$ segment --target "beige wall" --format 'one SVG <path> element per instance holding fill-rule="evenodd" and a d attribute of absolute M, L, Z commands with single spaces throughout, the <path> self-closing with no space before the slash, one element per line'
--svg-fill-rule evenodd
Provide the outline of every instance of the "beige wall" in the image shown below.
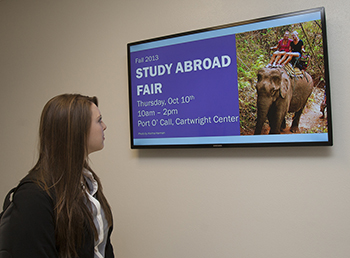
<path fill-rule="evenodd" d="M 297 0 L 291 1 L 269 0 L 264 1 L 248 0 L 148 0 L 108 0 L 102 1 L 84 0 L 0 0 L 0 108 L 1 112 L 0 203 L 11 186 L 16 184 L 32 166 L 36 158 L 38 120 L 43 106 L 50 97 L 65 92 L 98 95 L 100 102 L 100 108 L 107 126 L 105 150 L 91 155 L 92 165 L 101 178 L 114 213 L 115 227 L 113 238 L 116 257 L 131 258 L 295 258 L 346 258 L 350 257 L 350 118 L 349 111 L 350 107 L 349 16 L 349 0 Z M 230 149 L 130 150 L 129 142 L 126 43 L 148 38 L 315 7 L 326 6 L 333 111 L 334 147 Z"/>

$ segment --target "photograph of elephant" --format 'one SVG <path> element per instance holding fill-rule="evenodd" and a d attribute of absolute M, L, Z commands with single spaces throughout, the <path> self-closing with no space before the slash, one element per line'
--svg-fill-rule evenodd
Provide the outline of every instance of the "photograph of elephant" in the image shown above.
<path fill-rule="evenodd" d="M 326 104 L 324 63 L 322 29 L 320 20 L 306 22 L 236 34 L 238 82 L 240 118 L 240 135 L 266 134 L 328 133 Z M 294 48 L 285 45 L 283 49 L 279 49 L 281 42 L 292 45 L 294 40 Z"/>

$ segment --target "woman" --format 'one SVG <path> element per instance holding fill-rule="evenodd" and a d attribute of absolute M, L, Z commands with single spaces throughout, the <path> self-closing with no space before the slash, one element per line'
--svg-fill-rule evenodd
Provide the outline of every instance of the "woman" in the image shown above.
<path fill-rule="evenodd" d="M 276 50 L 273 54 L 268 65 L 266 67 L 268 68 L 272 66 L 274 67 L 278 64 L 279 64 L 278 62 L 282 56 L 283 56 L 288 52 L 290 51 L 290 45 L 292 41 L 289 37 L 289 31 L 286 31 L 282 39 L 279 40 L 277 46 L 271 47 L 271 49 Z"/>
<path fill-rule="evenodd" d="M 0 237 L 7 240 L 0 247 L 0 257 L 27 258 L 104 258 L 110 258 L 114 257 L 110 236 L 112 229 L 112 215 L 110 207 L 102 191 L 100 180 L 88 165 L 88 154 L 100 150 L 104 147 L 104 133 L 106 126 L 102 120 L 96 97 L 89 97 L 76 94 L 65 94 L 54 97 L 46 104 L 42 112 L 39 132 L 40 142 L 39 157 L 35 166 L 23 180 L 29 182 L 19 187 L 13 198 L 14 208 L 10 216 L 10 220 L 6 226 L 11 229 L 1 232 Z"/>
<path fill-rule="evenodd" d="M 290 52 L 285 55 L 287 57 L 280 60 L 282 66 L 284 66 L 289 63 L 292 59 L 296 60 L 300 58 L 302 56 L 302 52 L 305 52 L 303 42 L 298 36 L 298 32 L 294 31 L 292 33 L 292 38 L 293 40 L 290 45 L 291 49 L 291 52 Z"/>

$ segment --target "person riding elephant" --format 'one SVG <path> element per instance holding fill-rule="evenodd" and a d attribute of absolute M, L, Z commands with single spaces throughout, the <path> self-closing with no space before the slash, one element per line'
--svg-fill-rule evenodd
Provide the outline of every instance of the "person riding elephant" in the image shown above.
<path fill-rule="evenodd" d="M 277 63 L 278 65 L 281 63 L 277 62 L 287 53 L 291 51 L 291 47 L 290 46 L 292 41 L 289 37 L 290 34 L 289 31 L 285 31 L 283 38 L 279 40 L 277 46 L 272 47 L 269 49 L 274 50 L 278 50 L 274 52 L 270 60 L 270 61 L 266 67 L 268 68 L 271 67 L 276 67 Z"/>
<path fill-rule="evenodd" d="M 310 95 L 311 95 L 313 88 L 313 81 L 311 76 L 305 72 L 302 78 L 290 77 L 283 68 L 261 68 L 257 74 L 258 80 L 256 86 L 258 95 L 257 100 L 257 121 L 254 134 L 257 135 L 261 134 L 263 125 L 267 119 L 269 120 L 270 130 L 269 134 L 279 134 L 281 129 L 285 129 L 286 125 L 285 117 L 288 112 L 295 112 L 290 130 L 297 133 L 299 124 L 300 117 Z"/>
<path fill-rule="evenodd" d="M 279 63 L 283 66 L 287 65 L 288 63 L 292 61 L 292 65 L 294 66 L 294 63 L 302 56 L 302 52 L 305 52 L 303 41 L 298 37 L 298 33 L 297 31 L 293 31 L 292 34 L 291 33 L 293 39 L 290 45 L 291 51 L 285 54 L 283 58 L 281 59 L 280 59 Z"/>

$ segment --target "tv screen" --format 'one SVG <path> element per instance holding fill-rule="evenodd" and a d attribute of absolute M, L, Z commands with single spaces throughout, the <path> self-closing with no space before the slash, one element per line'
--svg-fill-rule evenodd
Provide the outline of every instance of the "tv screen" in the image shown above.
<path fill-rule="evenodd" d="M 278 146 L 332 146 L 332 133 L 329 78 L 325 16 L 325 9 L 317 8 L 256 19 L 134 42 L 127 44 L 128 57 L 129 99 L 131 148 L 220 147 Z"/>

